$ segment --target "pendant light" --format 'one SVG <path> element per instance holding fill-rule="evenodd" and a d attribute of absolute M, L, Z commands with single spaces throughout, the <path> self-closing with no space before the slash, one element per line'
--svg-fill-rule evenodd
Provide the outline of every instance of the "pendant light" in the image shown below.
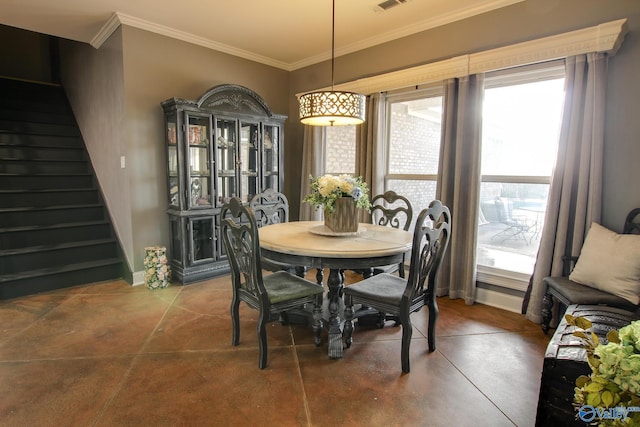
<path fill-rule="evenodd" d="M 301 123 L 314 126 L 326 126 L 349 125 L 360 124 L 364 122 L 365 112 L 365 99 L 364 95 L 352 92 L 340 91 L 334 91 L 335 46 L 335 0 L 333 0 L 332 21 L 331 74 L 331 91 L 321 91 L 311 92 L 304 94 L 299 98 L 300 108 L 300 119 Z"/>

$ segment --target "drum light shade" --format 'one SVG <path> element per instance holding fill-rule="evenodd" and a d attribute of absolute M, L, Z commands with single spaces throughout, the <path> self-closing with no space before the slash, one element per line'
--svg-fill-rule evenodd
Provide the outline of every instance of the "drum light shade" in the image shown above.
<path fill-rule="evenodd" d="M 365 98 L 363 95 L 351 92 L 331 91 L 320 91 L 316 92 L 312 92 L 302 95 L 299 100 L 300 106 L 300 122 L 308 125 L 319 126 L 356 125 L 364 122 L 365 116 Z"/>
<path fill-rule="evenodd" d="M 355 125 L 363 123 L 365 119 L 365 96 L 357 93 L 341 91 L 334 91 L 335 47 L 335 0 L 332 0 L 332 36 L 331 59 L 331 91 L 319 91 L 311 92 L 301 95 L 299 99 L 300 122 L 307 125 L 320 126 Z"/>

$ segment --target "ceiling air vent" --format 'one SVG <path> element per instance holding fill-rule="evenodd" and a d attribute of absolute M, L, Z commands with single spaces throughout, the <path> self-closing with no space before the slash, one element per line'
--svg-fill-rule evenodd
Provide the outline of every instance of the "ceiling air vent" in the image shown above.
<path fill-rule="evenodd" d="M 407 2 L 407 0 L 387 0 L 380 3 L 376 6 L 376 10 L 379 11 L 385 11 L 391 8 Z"/>

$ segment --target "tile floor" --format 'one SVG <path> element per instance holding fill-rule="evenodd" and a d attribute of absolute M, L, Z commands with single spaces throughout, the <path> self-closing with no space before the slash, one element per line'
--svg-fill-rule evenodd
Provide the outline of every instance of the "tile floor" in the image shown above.
<path fill-rule="evenodd" d="M 241 304 L 241 344 L 232 348 L 229 309 L 231 291 L 228 276 L 185 286 L 175 286 L 153 291 L 141 286 L 132 287 L 121 281 L 94 284 L 0 302 L 0 426 L 432 426 L 534 426 L 543 356 L 549 337 L 520 315 L 481 305 L 466 306 L 462 301 L 439 298 L 440 315 L 437 326 L 437 351 L 428 354 L 426 339 L 426 310 L 413 315 L 414 333 L 411 349 L 411 374 L 400 374 L 400 329 L 389 322 L 384 329 L 356 328 L 353 345 L 339 361 L 327 358 L 326 332 L 322 347 L 315 347 L 310 328 L 272 323 L 268 329 L 268 366 L 264 371 L 257 368 L 256 312 Z"/>

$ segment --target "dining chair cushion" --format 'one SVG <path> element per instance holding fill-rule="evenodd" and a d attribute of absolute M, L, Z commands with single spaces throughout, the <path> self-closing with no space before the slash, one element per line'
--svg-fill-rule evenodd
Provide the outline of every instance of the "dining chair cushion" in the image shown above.
<path fill-rule="evenodd" d="M 627 300 L 636 305 L 640 303 L 640 235 L 624 234 L 618 234 L 594 222 L 591 226 L 584 243 L 578 260 L 568 279 L 572 281 L 610 293 Z"/>
<path fill-rule="evenodd" d="M 349 293 L 356 293 L 361 297 L 393 305 L 398 305 L 406 288 L 406 280 L 398 276 L 388 273 L 381 273 L 368 278 L 365 285 L 361 284 L 365 282 L 357 282 L 348 286 Z"/>
<path fill-rule="evenodd" d="M 319 286 L 304 279 L 284 271 L 281 271 L 268 275 L 263 276 L 263 282 L 268 294 L 270 303 L 275 304 L 284 301 L 314 295 L 319 292 Z"/>

